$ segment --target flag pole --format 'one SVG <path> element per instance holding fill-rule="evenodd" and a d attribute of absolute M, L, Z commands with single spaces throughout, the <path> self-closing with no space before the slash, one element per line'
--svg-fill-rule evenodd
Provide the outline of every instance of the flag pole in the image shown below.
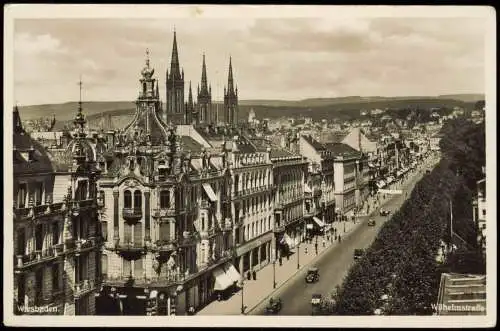
<path fill-rule="evenodd" d="M 452 201 L 450 198 L 450 245 L 452 249 L 453 247 L 453 242 L 452 244 L 453 234 L 453 218 L 452 205 Z"/>

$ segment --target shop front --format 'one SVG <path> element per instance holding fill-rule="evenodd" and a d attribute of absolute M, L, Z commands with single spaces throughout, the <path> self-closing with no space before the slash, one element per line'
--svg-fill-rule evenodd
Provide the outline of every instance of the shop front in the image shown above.
<path fill-rule="evenodd" d="M 244 276 L 250 271 L 259 269 L 270 262 L 271 250 L 273 235 L 271 231 L 242 245 L 236 249 L 236 254 L 237 258 L 234 260 L 239 263 L 236 266 L 237 271 Z M 284 234 L 278 233 L 277 236 L 277 243 L 280 243 L 285 232 L 281 232 Z M 281 245 L 277 244 L 279 250 Z"/>

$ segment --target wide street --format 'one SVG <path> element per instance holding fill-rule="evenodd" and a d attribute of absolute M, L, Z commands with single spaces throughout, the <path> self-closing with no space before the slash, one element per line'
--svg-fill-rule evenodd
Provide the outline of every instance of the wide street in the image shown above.
<path fill-rule="evenodd" d="M 392 214 L 387 217 L 378 216 L 379 207 L 373 210 L 373 216 L 371 216 L 376 222 L 376 226 L 371 227 L 366 224 L 368 217 L 360 217 L 358 221 L 363 223 L 342 240 L 342 244 L 331 247 L 312 264 L 319 268 L 320 279 L 317 283 L 307 284 L 304 279 L 308 268 L 303 269 L 294 276 L 286 283 L 275 291 L 272 297 L 281 299 L 283 303 L 283 307 L 279 314 L 282 315 L 311 315 L 311 298 L 312 294 L 317 293 L 327 297 L 337 285 L 341 285 L 343 279 L 347 273 L 351 266 L 355 262 L 353 258 L 353 253 L 356 248 L 367 248 L 372 243 L 381 227 L 402 204 L 406 198 L 406 192 L 410 197 L 410 192 L 414 186 L 420 179 L 427 169 L 431 168 L 435 163 L 434 157 L 425 161 L 419 167 L 416 173 L 410 174 L 408 180 L 399 187 L 393 187 L 404 191 L 401 195 L 394 195 L 389 197 L 386 202 L 382 204 L 382 208 L 390 210 Z M 265 300 L 248 313 L 251 315 L 263 315 L 269 300 Z"/>

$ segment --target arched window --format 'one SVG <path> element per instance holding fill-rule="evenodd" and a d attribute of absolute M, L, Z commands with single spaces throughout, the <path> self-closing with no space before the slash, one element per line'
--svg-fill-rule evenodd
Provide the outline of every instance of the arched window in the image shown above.
<path fill-rule="evenodd" d="M 141 191 L 137 190 L 134 193 L 134 208 L 138 209 L 141 208 L 142 204 L 142 195 Z"/>
<path fill-rule="evenodd" d="M 130 191 L 128 190 L 127 189 L 124 193 L 124 208 L 132 208 L 132 196 Z"/>

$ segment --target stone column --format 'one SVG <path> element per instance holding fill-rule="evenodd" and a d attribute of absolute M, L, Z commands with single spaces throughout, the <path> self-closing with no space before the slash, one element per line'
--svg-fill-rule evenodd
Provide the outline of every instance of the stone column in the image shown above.
<path fill-rule="evenodd" d="M 113 220 L 114 230 L 113 239 L 115 243 L 118 243 L 120 238 L 119 237 L 119 193 L 118 189 L 117 189 L 113 191 L 113 205 L 114 211 Z"/>
<path fill-rule="evenodd" d="M 240 256 L 239 265 L 239 270 L 242 277 L 244 277 L 243 272 L 243 265 L 244 255 L 242 255 Z"/>
<path fill-rule="evenodd" d="M 150 196 L 151 192 L 150 191 L 146 191 L 144 192 L 145 200 L 145 207 L 144 205 L 145 211 L 145 234 L 144 241 L 145 239 L 145 244 L 147 244 L 151 241 L 150 232 Z"/>
<path fill-rule="evenodd" d="M 257 247 L 258 251 L 258 266 L 260 267 L 262 262 L 261 257 L 261 250 L 263 246 L 261 245 Z"/>
<path fill-rule="evenodd" d="M 253 268 L 253 249 L 251 250 L 246 254 L 249 254 L 249 267 L 251 271 Z"/>

